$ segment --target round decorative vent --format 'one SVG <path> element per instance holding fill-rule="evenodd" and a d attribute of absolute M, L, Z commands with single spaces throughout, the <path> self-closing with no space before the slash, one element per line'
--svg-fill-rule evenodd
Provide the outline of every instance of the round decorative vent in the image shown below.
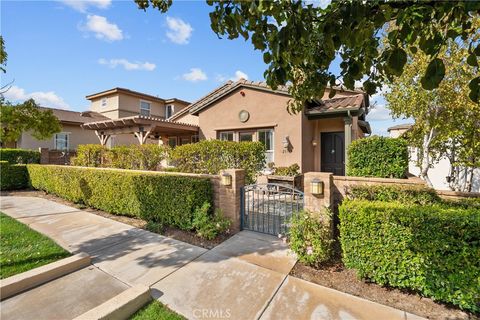
<path fill-rule="evenodd" d="M 244 110 L 243 110 L 239 112 L 239 120 L 243 123 L 247 122 L 249 119 L 250 115 L 248 111 Z"/>

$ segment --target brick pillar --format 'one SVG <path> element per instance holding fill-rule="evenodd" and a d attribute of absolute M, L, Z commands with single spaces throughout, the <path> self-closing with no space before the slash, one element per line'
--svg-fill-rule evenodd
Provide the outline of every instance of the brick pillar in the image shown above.
<path fill-rule="evenodd" d="M 214 184 L 214 188 L 218 189 L 213 191 L 217 194 L 215 207 L 220 209 L 225 217 L 228 217 L 232 221 L 231 230 L 234 234 L 241 230 L 240 229 L 241 218 L 240 217 L 240 207 L 241 209 L 240 196 L 241 189 L 245 184 L 245 171 L 242 169 L 226 169 L 228 170 L 221 170 L 218 182 Z M 221 177 L 224 173 L 232 175 L 232 184 L 229 186 L 224 186 L 221 182 Z"/>
<path fill-rule="evenodd" d="M 304 174 L 304 210 L 315 213 L 323 213 L 326 207 L 333 211 L 333 174 L 326 172 L 309 172 Z M 315 195 L 311 193 L 311 183 L 313 179 L 317 179 L 323 182 L 324 185 L 323 194 L 319 195 Z M 332 234 L 334 226 L 333 223 L 333 215 L 324 220 L 326 224 L 330 226 Z"/>
<path fill-rule="evenodd" d="M 47 148 L 39 148 L 40 156 L 40 164 L 49 164 L 49 149 Z"/>

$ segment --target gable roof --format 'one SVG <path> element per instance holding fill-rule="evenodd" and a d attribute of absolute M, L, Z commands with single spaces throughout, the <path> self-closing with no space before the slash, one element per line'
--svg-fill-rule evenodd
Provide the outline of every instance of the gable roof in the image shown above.
<path fill-rule="evenodd" d="M 322 100 L 323 99 L 316 99 L 306 104 L 305 113 L 308 116 L 318 116 L 326 114 L 333 114 L 341 112 L 349 111 L 359 111 L 362 107 L 366 109 L 367 105 L 366 104 L 365 94 L 355 94 L 357 95 L 345 96 Z"/>
<path fill-rule="evenodd" d="M 389 132 L 393 130 L 406 130 L 410 129 L 413 125 L 414 124 L 398 124 L 400 125 L 396 125 L 388 128 L 387 131 Z"/>
<path fill-rule="evenodd" d="M 252 81 L 241 79 L 235 82 L 230 80 L 221 86 L 213 90 L 213 91 L 194 102 L 188 107 L 188 110 L 191 114 L 198 115 L 199 112 L 209 106 L 214 102 L 222 98 L 233 91 L 237 89 L 242 87 L 255 89 L 283 95 L 290 96 L 289 91 L 289 85 L 281 86 L 277 87 L 275 90 L 268 86 L 267 82 L 261 81 Z M 332 88 L 335 89 L 353 93 L 357 93 L 357 95 L 364 95 L 363 91 L 356 90 L 352 90 L 336 87 Z M 179 112 L 178 116 L 181 114 Z"/>
<path fill-rule="evenodd" d="M 51 110 L 55 116 L 59 119 L 60 122 L 65 123 L 70 123 L 81 124 L 89 122 L 104 120 L 109 118 L 97 112 L 91 111 L 80 112 L 67 110 L 59 109 L 44 107 L 39 107 L 40 109 L 47 110 Z"/>

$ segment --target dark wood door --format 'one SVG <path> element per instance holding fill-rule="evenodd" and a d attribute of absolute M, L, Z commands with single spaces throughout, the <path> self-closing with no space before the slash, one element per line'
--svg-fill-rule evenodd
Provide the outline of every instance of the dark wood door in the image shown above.
<path fill-rule="evenodd" d="M 344 132 L 331 132 L 327 133 L 321 133 L 321 172 L 331 172 L 335 175 L 345 175 L 345 159 L 344 136 Z"/>

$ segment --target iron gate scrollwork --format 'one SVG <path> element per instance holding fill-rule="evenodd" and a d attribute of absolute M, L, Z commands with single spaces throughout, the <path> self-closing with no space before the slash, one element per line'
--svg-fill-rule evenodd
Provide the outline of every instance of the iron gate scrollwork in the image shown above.
<path fill-rule="evenodd" d="M 275 235 L 284 235 L 288 233 L 290 217 L 294 214 L 303 210 L 304 204 L 304 195 L 301 191 L 286 185 L 271 183 L 266 184 L 256 184 L 244 186 L 241 191 L 241 223 L 242 229 Z"/>

